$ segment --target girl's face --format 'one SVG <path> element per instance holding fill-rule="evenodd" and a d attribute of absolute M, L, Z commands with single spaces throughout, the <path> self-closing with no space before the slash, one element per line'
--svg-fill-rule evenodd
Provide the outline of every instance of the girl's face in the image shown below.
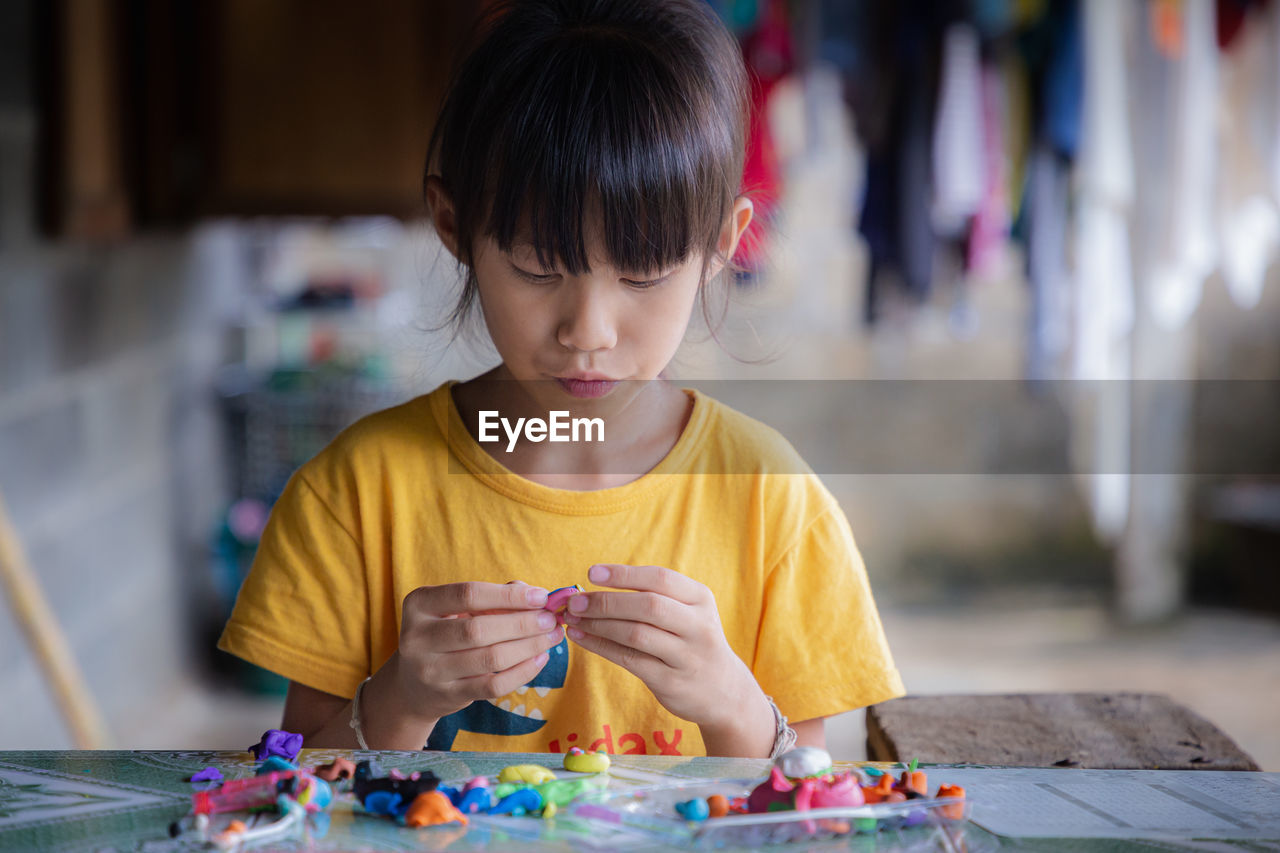
<path fill-rule="evenodd" d="M 588 243 L 591 270 L 572 276 L 561 267 L 541 267 L 531 246 L 518 246 L 504 253 L 491 238 L 477 242 L 474 268 L 482 310 L 489 333 L 512 379 L 555 383 L 572 397 L 604 396 L 611 392 L 614 382 L 655 379 L 672 359 L 685 334 L 702 279 L 702 256 L 691 257 L 676 266 L 649 272 L 616 268 L 603 259 L 594 244 Z"/>
<path fill-rule="evenodd" d="M 618 269 L 606 260 L 598 239 L 587 238 L 591 270 L 572 276 L 559 266 L 541 267 L 532 247 L 517 245 L 505 253 L 490 236 L 474 241 L 474 272 L 486 325 L 509 377 L 530 383 L 530 390 L 546 404 L 566 404 L 572 398 L 630 397 L 643 381 L 657 378 L 674 356 L 685 334 L 702 281 L 703 257 L 697 254 L 667 269 L 648 271 Z M 707 265 L 707 278 L 718 273 L 753 216 L 751 201 L 739 198 L 717 241 L 717 258 Z M 451 206 L 437 178 L 428 183 L 428 198 L 437 230 L 448 249 L 457 254 Z"/>

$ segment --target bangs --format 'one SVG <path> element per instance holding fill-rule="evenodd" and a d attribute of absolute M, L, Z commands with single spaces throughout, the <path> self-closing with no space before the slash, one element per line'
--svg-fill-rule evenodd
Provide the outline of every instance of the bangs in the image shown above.
<path fill-rule="evenodd" d="M 527 243 L 545 268 L 558 266 L 574 276 L 590 269 L 589 244 L 617 268 L 646 274 L 676 265 L 699 252 L 709 261 L 741 185 L 746 108 L 744 77 L 736 46 L 705 3 L 688 4 L 680 20 L 654 19 L 653 5 L 583 0 L 584 12 L 571 15 L 552 9 L 557 3 L 504 5 L 480 47 L 471 55 L 444 106 L 431 148 L 435 168 L 453 200 L 462 261 L 470 265 L 475 237 L 490 236 L 504 252 Z"/>
<path fill-rule="evenodd" d="M 483 228 L 505 252 L 517 241 L 530 244 L 545 268 L 558 263 L 575 276 L 589 269 L 588 238 L 596 240 L 615 268 L 649 273 L 678 263 L 707 248 L 707 235 L 717 235 L 739 187 L 716 167 L 730 148 L 731 140 L 714 138 L 714 124 L 700 120 L 695 104 L 662 98 L 672 85 L 646 50 L 625 45 L 620 51 L 635 54 L 619 58 L 619 46 L 598 41 L 549 62 L 546 73 L 528 81 L 493 139 L 498 140 L 490 160 L 496 165 L 483 192 L 488 208 Z"/>

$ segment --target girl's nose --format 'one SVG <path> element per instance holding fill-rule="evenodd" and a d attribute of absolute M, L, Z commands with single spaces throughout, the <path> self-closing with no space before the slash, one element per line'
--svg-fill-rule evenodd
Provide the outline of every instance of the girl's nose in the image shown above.
<path fill-rule="evenodd" d="M 558 342 L 564 347 L 581 352 L 591 352 L 611 349 L 617 344 L 617 331 L 612 310 L 608 298 L 589 283 L 580 283 L 570 289 L 570 295 L 557 331 Z"/>

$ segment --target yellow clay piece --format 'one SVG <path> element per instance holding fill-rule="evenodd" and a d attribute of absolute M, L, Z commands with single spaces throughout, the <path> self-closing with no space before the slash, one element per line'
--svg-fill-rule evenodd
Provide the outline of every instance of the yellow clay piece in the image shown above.
<path fill-rule="evenodd" d="M 549 801 L 545 803 L 541 815 L 542 819 L 550 819 L 554 817 L 558 810 L 558 808 L 554 802 Z"/>
<path fill-rule="evenodd" d="M 519 765 L 512 765 L 502 769 L 497 778 L 500 783 L 515 783 L 524 782 L 534 786 L 554 779 L 555 775 L 551 770 L 543 766 L 534 764 L 523 764 Z"/>
<path fill-rule="evenodd" d="M 601 773 L 607 771 L 611 762 L 608 754 L 602 750 L 594 753 L 589 753 L 575 748 L 564 756 L 564 768 L 572 772 L 589 773 Z"/>

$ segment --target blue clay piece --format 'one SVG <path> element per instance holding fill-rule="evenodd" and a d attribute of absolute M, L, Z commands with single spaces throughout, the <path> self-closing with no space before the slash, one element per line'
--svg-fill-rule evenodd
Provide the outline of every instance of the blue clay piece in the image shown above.
<path fill-rule="evenodd" d="M 488 810 L 488 814 L 503 814 L 520 815 L 541 809 L 543 804 L 542 796 L 534 788 L 522 788 L 511 793 L 504 797 Z"/>
<path fill-rule="evenodd" d="M 296 770 L 298 769 L 297 765 L 278 755 L 270 755 L 260 764 L 255 775 L 263 775 L 272 772 Z"/>
<path fill-rule="evenodd" d="M 705 799 L 692 799 L 675 804 L 675 808 L 686 820 L 695 821 L 701 821 L 709 818 L 709 806 Z"/>
<path fill-rule="evenodd" d="M 492 808 L 494 802 L 491 792 L 486 788 L 476 787 L 465 792 L 454 805 L 463 813 L 469 814 L 486 811 Z"/>
<path fill-rule="evenodd" d="M 860 768 L 868 777 L 876 778 L 885 775 L 884 771 L 878 768 L 870 766 L 867 766 Z"/>
<path fill-rule="evenodd" d="M 370 813 L 396 817 L 402 812 L 407 811 L 407 808 L 402 808 L 401 796 L 397 793 L 386 791 L 375 791 L 368 794 L 363 803 L 365 810 Z"/>
<path fill-rule="evenodd" d="M 462 790 L 454 787 L 443 785 L 438 785 L 437 790 L 445 795 L 456 808 L 463 794 Z"/>

